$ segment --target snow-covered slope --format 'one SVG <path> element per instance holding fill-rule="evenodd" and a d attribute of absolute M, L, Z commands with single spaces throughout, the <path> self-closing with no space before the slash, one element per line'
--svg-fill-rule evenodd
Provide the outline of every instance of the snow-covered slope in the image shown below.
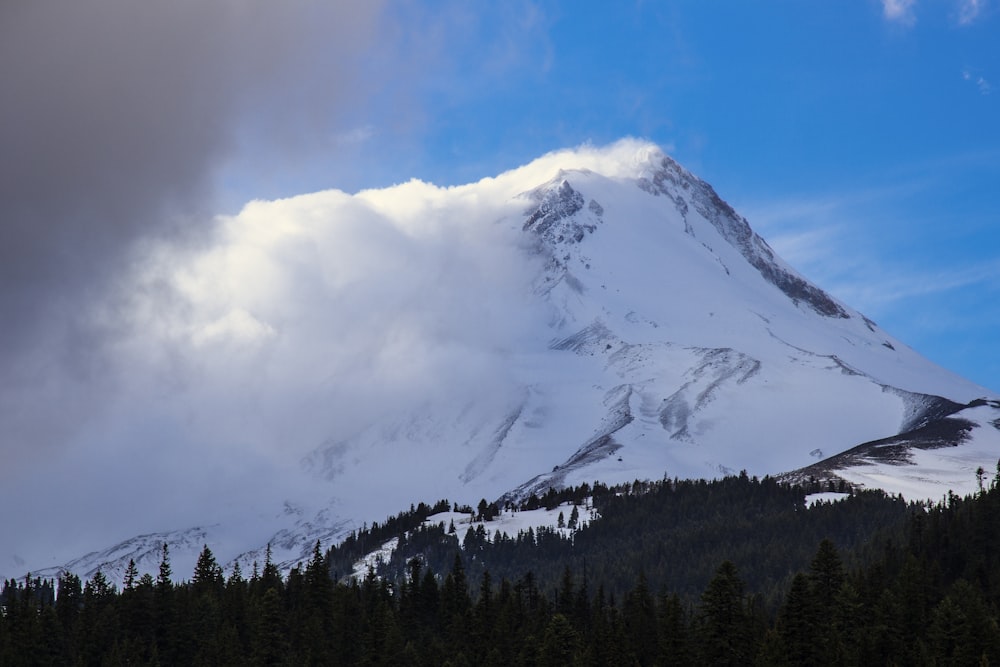
<path fill-rule="evenodd" d="M 178 562 L 192 561 L 203 540 L 223 559 L 240 558 L 246 572 L 268 541 L 285 567 L 307 558 L 315 539 L 334 540 L 362 521 L 378 520 L 419 500 L 517 499 L 549 488 L 600 480 L 611 484 L 639 478 L 713 477 L 743 469 L 758 476 L 796 470 L 799 477 L 836 478 L 918 497 L 938 498 L 950 488 L 961 494 L 975 489 L 977 466 L 992 470 L 1000 453 L 1000 403 L 985 390 L 929 362 L 856 311 L 834 299 L 788 266 L 713 189 L 650 144 L 625 140 L 605 149 L 588 148 L 548 155 L 523 168 L 472 185 L 443 189 L 417 182 L 360 194 L 322 193 L 284 202 L 255 203 L 231 224 L 254 226 L 273 219 L 302 233 L 365 210 L 417 234 L 438 224 L 446 230 L 487 227 L 498 245 L 497 257 L 514 247 L 520 283 L 496 266 L 497 286 L 472 303 L 453 303 L 445 320 L 463 331 L 444 331 L 466 350 L 454 363 L 477 362 L 452 386 L 449 373 L 417 376 L 427 389 L 417 402 L 370 401 L 351 433 L 332 433 L 302 460 L 306 501 L 290 498 L 295 511 L 276 510 L 256 535 L 216 526 L 172 535 L 148 535 L 68 565 L 86 575 L 99 566 L 120 570 L 131 556 L 144 568 L 162 540 L 170 543 Z M 259 307 L 232 312 L 254 313 L 254 332 L 275 330 Z M 923 446 L 913 434 L 937 433 L 934 447 Z M 427 368 L 448 368 L 446 354 Z M 894 455 L 879 456 L 888 442 Z"/>
<path fill-rule="evenodd" d="M 430 406 L 402 423 L 378 424 L 356 436 L 324 446 L 307 459 L 307 465 L 333 483 L 366 486 L 372 479 L 395 478 L 387 468 L 412 455 L 409 466 L 433 470 L 443 495 L 519 495 L 595 479 L 616 483 L 637 477 L 712 476 L 743 469 L 758 475 L 802 467 L 866 441 L 899 433 L 943 397 L 964 404 L 988 392 L 928 362 L 859 313 L 831 298 L 787 266 L 714 191 L 654 148 L 637 145 L 629 163 L 609 175 L 584 167 L 560 169 L 549 181 L 517 197 L 525 208 L 496 222 L 521 231 L 527 249 L 543 260 L 533 291 L 547 306 L 548 324 L 535 341 L 504 353 L 510 378 L 486 378 L 487 387 L 463 403 Z M 506 397 L 506 402 L 479 409 L 495 393 Z"/>

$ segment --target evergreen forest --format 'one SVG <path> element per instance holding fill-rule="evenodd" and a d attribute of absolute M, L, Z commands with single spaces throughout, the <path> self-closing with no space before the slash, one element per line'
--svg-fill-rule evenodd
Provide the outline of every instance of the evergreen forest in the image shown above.
<path fill-rule="evenodd" d="M 666 480 L 611 487 L 586 485 L 530 498 L 516 509 L 591 502 L 596 517 L 575 531 L 527 530 L 515 536 L 487 535 L 482 523 L 460 530 L 427 520 L 450 504 L 421 505 L 356 532 L 328 550 L 316 543 L 311 559 L 283 575 L 267 555 L 262 567 L 225 573 L 206 545 L 190 578 L 176 577 L 165 545 L 158 574 L 140 575 L 132 564 L 120 589 L 99 572 L 86 581 L 68 572 L 51 581 L 28 577 L 5 582 L 0 597 L 0 664 L 5 665 L 852 665 L 1000 665 L 1000 467 L 997 476 L 973 496 L 949 495 L 936 504 L 914 503 L 876 491 L 852 491 L 845 500 L 806 507 L 805 494 L 818 490 L 739 475 L 713 481 Z M 392 538 L 400 540 L 392 557 L 360 578 L 349 574 L 355 560 Z M 484 520 L 500 510 L 483 500 L 474 515 Z"/>

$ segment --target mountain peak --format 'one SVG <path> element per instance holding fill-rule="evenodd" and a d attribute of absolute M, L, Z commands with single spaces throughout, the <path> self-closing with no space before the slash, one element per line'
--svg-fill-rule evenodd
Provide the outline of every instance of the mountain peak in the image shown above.
<path fill-rule="evenodd" d="M 239 516 L 228 523 L 211 516 L 166 526 L 210 526 L 191 533 L 150 525 L 144 538 L 109 549 L 88 548 L 90 561 L 27 562 L 34 570 L 69 562 L 88 571 L 119 554 L 154 553 L 157 539 L 183 549 L 208 543 L 220 559 L 253 558 L 270 542 L 292 564 L 316 542 L 338 539 L 363 522 L 379 521 L 413 502 L 446 498 L 462 503 L 520 497 L 567 485 L 669 477 L 702 478 L 743 470 L 759 476 L 811 469 L 856 485 L 878 486 L 913 497 L 940 497 L 943 488 L 973 491 L 976 467 L 992 468 L 1000 451 L 999 403 L 971 404 L 986 391 L 939 368 L 794 271 L 715 190 L 650 143 L 628 139 L 604 148 L 588 147 L 548 154 L 518 169 L 472 184 L 444 189 L 418 181 L 354 195 L 333 191 L 249 206 L 220 230 L 220 247 L 169 277 L 189 303 L 184 330 L 218 329 L 220 313 L 242 312 L 273 335 L 211 346 L 192 334 L 193 348 L 170 340 L 206 377 L 206 391 L 194 386 L 175 406 L 136 392 L 136 415 L 151 404 L 162 411 L 130 429 L 126 413 L 107 432 L 141 436 L 155 422 L 176 438 L 201 444 L 230 438 L 246 469 L 276 470 L 273 461 L 294 462 L 267 482 L 300 509 Z M 890 445 L 893 457 L 876 456 Z"/>
<path fill-rule="evenodd" d="M 690 173 L 671 158 L 663 156 L 659 168 L 650 179 L 644 177 L 639 180 L 640 187 L 653 194 L 666 196 L 686 215 L 688 207 L 685 195 L 689 198 L 696 211 L 712 224 L 722 237 L 741 253 L 748 262 L 758 270 L 765 279 L 783 292 L 796 304 L 803 303 L 819 314 L 827 317 L 850 318 L 845 309 L 821 289 L 811 284 L 777 258 L 774 252 L 766 242 L 752 230 L 747 220 L 736 212 L 731 205 L 720 197 L 711 185 Z"/>
<path fill-rule="evenodd" d="M 645 193 L 669 200 L 689 235 L 697 237 L 699 232 L 687 221 L 692 211 L 713 226 L 718 235 L 734 248 L 769 283 L 778 289 L 796 304 L 800 304 L 825 317 L 846 319 L 851 317 L 845 307 L 820 288 L 812 284 L 780 259 L 770 247 L 712 186 L 687 170 L 655 144 L 635 139 L 625 139 L 605 148 L 584 147 L 575 151 L 561 151 L 549 154 L 514 172 L 522 176 L 535 175 L 542 166 L 557 172 L 542 185 L 529 187 L 526 197 L 534 203 L 526 214 L 523 230 L 532 231 L 547 243 L 578 242 L 595 229 L 603 213 L 601 201 L 582 192 L 575 182 L 601 177 L 614 181 L 633 183 Z M 586 204 L 591 215 L 583 210 Z"/>

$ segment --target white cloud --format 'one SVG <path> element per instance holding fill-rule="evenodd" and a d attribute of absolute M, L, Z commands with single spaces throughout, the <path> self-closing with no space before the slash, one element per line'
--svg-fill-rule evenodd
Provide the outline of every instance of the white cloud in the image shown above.
<path fill-rule="evenodd" d="M 907 27 L 913 26 L 917 20 L 915 11 L 917 0 L 881 0 L 883 15 L 886 20 Z M 987 0 L 955 0 L 957 8 L 957 24 L 963 26 L 968 26 L 980 19 L 987 4 Z"/>
<path fill-rule="evenodd" d="M 887 20 L 907 26 L 909 26 L 915 23 L 915 15 L 913 10 L 916 0 L 882 0 L 883 14 Z"/>
<path fill-rule="evenodd" d="M 958 23 L 961 25 L 970 25 L 979 17 L 986 3 L 985 0 L 959 0 L 959 6 Z"/>
<path fill-rule="evenodd" d="M 167 289 L 163 284 L 144 284 L 141 296 L 128 273 L 144 247 L 169 239 L 198 245 L 215 232 L 205 212 L 217 208 L 227 181 L 241 176 L 231 165 L 266 166 L 290 179 L 301 179 L 299 166 L 309 155 L 345 155 L 349 148 L 315 140 L 333 135 L 364 110 L 396 70 L 390 67 L 361 72 L 359 66 L 383 51 L 394 21 L 381 2 L 357 3 L 311 0 L 289 3 L 190 2 L 138 3 L 127 0 L 96 0 L 86 3 L 23 3 L 14 11 L 0 10 L 0 86 L 5 94 L 0 109 L 0 308 L 0 422 L 4 428 L 3 481 L 59 455 L 58 442 L 98 418 L 125 369 L 112 370 L 121 347 L 135 346 L 133 323 L 121 315 L 142 300 Z M 208 338 L 253 331 L 248 319 L 214 312 L 218 326 L 201 331 Z M 164 312 L 148 312 L 142 323 L 166 323 Z"/>
<path fill-rule="evenodd" d="M 240 308 L 230 310 L 227 314 L 220 318 L 196 329 L 192 334 L 192 342 L 198 347 L 209 345 L 253 344 L 274 337 L 276 333 L 273 328 L 257 319 L 251 314 Z"/>
<path fill-rule="evenodd" d="M 973 72 L 968 69 L 962 70 L 962 79 L 975 85 L 980 93 L 980 94 L 985 96 L 991 94 L 993 89 L 991 82 L 981 75 Z"/>
<path fill-rule="evenodd" d="M 107 328 L 120 333 L 106 348 L 103 373 L 68 383 L 58 374 L 19 387 L 49 432 L 11 429 L 5 442 L 7 461 L 44 457 L 46 479 L 59 489 L 58 498 L 35 506 L 29 517 L 10 501 L 38 483 L 29 466 L 0 468 L 5 511 L 0 517 L 18 539 L 8 547 L 38 565 L 55 556 L 37 550 L 50 548 L 68 557 L 143 531 L 171 529 L 222 520 L 212 514 L 238 505 L 264 512 L 287 498 L 307 494 L 298 464 L 303 455 L 328 440 L 348 437 L 377 417 L 388 419 L 431 401 L 505 400 L 509 384 L 507 351 L 526 340 L 548 345 L 548 335 L 535 342 L 537 324 L 549 321 L 543 305 L 527 298 L 540 260 L 522 249 L 521 215 L 529 203 L 513 196 L 555 176 L 557 160 L 551 157 L 473 186 L 442 188 L 418 181 L 355 195 L 333 190 L 273 201 L 251 201 L 238 215 L 219 217 L 209 247 L 199 249 L 167 243 L 152 244 L 121 283 L 124 297 L 99 315 Z M 85 516 L 105 516 L 106 532 L 85 534 L 75 528 Z M 606 152 L 584 147 L 578 162 L 592 165 L 610 159 Z"/>
<path fill-rule="evenodd" d="M 988 350 L 992 342 L 982 332 L 991 330 L 987 324 L 1000 322 L 987 294 L 996 294 L 996 276 L 1000 274 L 1000 256 L 987 250 L 990 246 L 988 236 L 977 241 L 986 252 L 965 251 L 959 260 L 944 254 L 933 242 L 933 221 L 922 220 L 919 208 L 907 203 L 913 199 L 914 186 L 901 186 L 896 192 L 888 191 L 776 201 L 755 208 L 739 207 L 776 252 L 817 285 L 879 323 L 887 331 L 941 364 L 988 386 L 996 386 L 995 362 L 984 354 L 974 368 L 957 350 L 961 345 Z M 950 170 L 941 161 L 930 167 L 943 173 Z M 932 179 L 926 179 L 923 189 L 941 187 Z M 951 170 L 958 170 L 961 160 L 950 160 Z M 957 232 L 970 235 L 956 219 Z"/>
<path fill-rule="evenodd" d="M 368 141 L 376 135 L 375 128 L 369 124 L 365 124 L 354 128 L 346 132 L 339 133 L 335 137 L 335 143 L 342 145 L 354 145 L 363 144 Z"/>
<path fill-rule="evenodd" d="M 850 303 L 876 310 L 880 310 L 907 300 L 948 293 L 978 285 L 990 285 L 1000 270 L 1000 260 L 979 263 L 960 269 L 951 266 L 930 270 L 917 266 L 898 264 L 894 265 L 878 264 L 869 265 L 869 270 L 841 281 L 830 288 Z"/>
<path fill-rule="evenodd" d="M 786 261 L 841 300 L 879 320 L 888 314 L 906 309 L 914 300 L 946 296 L 976 285 L 989 286 L 1000 272 L 1000 258 L 989 257 L 957 266 L 939 261 L 932 248 L 912 247 L 909 259 L 902 257 L 894 250 L 901 238 L 911 239 L 918 212 L 905 209 L 905 202 L 923 189 L 940 186 L 931 178 L 885 187 L 843 191 L 835 195 L 801 196 L 741 206 L 751 224 Z M 925 166 L 932 171 L 943 169 L 946 161 Z M 974 81 L 974 75 L 963 71 L 963 79 Z M 952 169 L 959 162 L 952 160 Z"/>

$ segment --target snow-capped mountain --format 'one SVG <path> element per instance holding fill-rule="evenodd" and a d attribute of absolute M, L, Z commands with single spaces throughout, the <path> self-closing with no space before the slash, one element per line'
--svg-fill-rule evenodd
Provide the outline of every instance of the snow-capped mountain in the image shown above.
<path fill-rule="evenodd" d="M 420 400 L 372 407 L 365 421 L 321 441 L 302 461 L 303 485 L 310 487 L 309 502 L 292 498 L 259 525 L 258 533 L 219 525 L 169 534 L 150 534 L 65 565 L 87 576 L 98 567 L 119 572 L 130 557 L 147 570 L 156 566 L 162 542 L 170 543 L 176 572 L 187 572 L 203 542 L 223 560 L 239 559 L 246 573 L 270 541 L 275 560 L 285 567 L 306 559 L 316 538 L 330 543 L 364 521 L 378 520 L 419 500 L 517 500 L 554 486 L 676 477 L 714 477 L 743 470 L 755 475 L 788 473 L 788 479 L 838 480 L 928 499 L 975 489 L 977 467 L 992 471 L 1000 454 L 1000 401 L 986 390 L 931 363 L 857 311 L 836 300 L 788 266 L 712 188 L 650 144 L 628 140 L 604 149 L 589 148 L 548 155 L 525 167 L 473 185 L 444 189 L 416 182 L 356 195 L 310 195 L 289 202 L 258 203 L 240 217 L 266 220 L 271 215 L 305 230 L 363 207 L 389 219 L 486 227 L 498 243 L 516 250 L 524 289 L 512 289 L 509 278 L 474 304 L 454 303 L 453 310 L 468 309 L 470 330 L 488 326 L 493 333 L 479 345 L 477 336 L 457 336 L 465 352 L 453 363 L 477 362 L 454 387 L 439 373 L 420 378 L 427 390 Z M 256 332 L 273 329 L 264 314 L 240 329 Z M 520 313 L 519 326 L 504 330 L 512 313 Z M 428 368 L 448 367 L 447 353 Z"/>

